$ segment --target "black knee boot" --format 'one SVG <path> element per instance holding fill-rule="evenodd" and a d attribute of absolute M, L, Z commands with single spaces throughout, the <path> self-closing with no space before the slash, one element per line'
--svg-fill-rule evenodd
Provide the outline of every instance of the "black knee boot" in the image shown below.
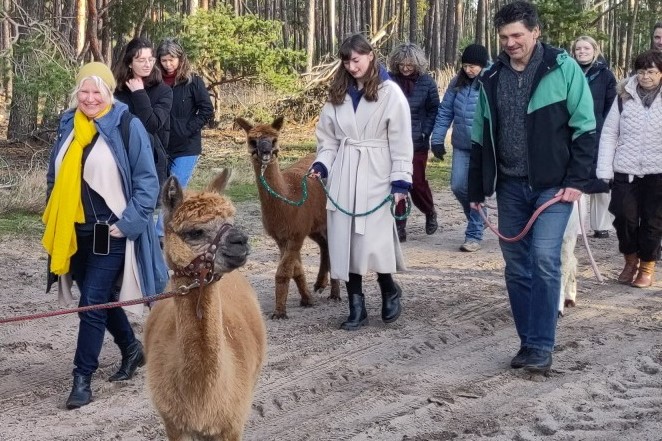
<path fill-rule="evenodd" d="M 145 364 L 145 359 L 143 351 L 143 346 L 139 340 L 135 340 L 132 344 L 122 351 L 122 358 L 121 365 L 118 371 L 107 380 L 111 382 L 118 381 L 122 381 L 130 379 L 134 374 L 137 369 Z"/>
<path fill-rule="evenodd" d="M 92 401 L 91 384 L 91 376 L 84 376 L 75 374 L 73 380 L 73 385 L 72 390 L 67 400 L 66 405 L 67 409 L 76 409 L 88 404 Z"/>
<path fill-rule="evenodd" d="M 354 294 L 348 293 L 349 305 L 349 316 L 347 320 L 341 324 L 340 328 L 346 330 L 358 330 L 360 327 L 368 324 L 367 313 L 365 306 L 364 294 Z"/>

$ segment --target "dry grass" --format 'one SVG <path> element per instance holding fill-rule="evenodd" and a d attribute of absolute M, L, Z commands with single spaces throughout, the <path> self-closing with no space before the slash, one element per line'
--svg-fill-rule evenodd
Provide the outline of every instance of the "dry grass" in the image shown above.
<path fill-rule="evenodd" d="M 10 212 L 17 212 L 38 214 L 42 213 L 45 206 L 46 192 L 46 168 L 36 167 L 26 170 L 16 170 L 10 174 L 12 182 L 0 187 L 0 214 L 4 214 Z"/>

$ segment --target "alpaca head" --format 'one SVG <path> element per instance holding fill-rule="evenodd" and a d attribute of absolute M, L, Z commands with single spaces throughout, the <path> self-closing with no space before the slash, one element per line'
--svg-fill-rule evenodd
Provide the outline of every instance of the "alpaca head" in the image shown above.
<path fill-rule="evenodd" d="M 278 156 L 279 150 L 278 139 L 280 131 L 283 125 L 283 116 L 277 118 L 269 125 L 265 124 L 257 125 L 253 125 L 243 118 L 236 118 L 235 122 L 247 132 L 247 138 L 248 150 L 253 160 L 264 166 L 268 165 L 272 160 Z"/>
<path fill-rule="evenodd" d="M 170 268 L 184 268 L 200 255 L 206 252 L 225 223 L 232 225 L 235 209 L 230 200 L 222 195 L 230 176 L 229 170 L 225 169 L 210 182 L 205 192 L 184 191 L 174 176 L 169 177 L 164 184 L 162 194 L 165 233 L 164 244 L 165 256 Z M 222 233 L 214 261 L 214 277 L 231 271 L 245 264 L 249 252 L 248 237 L 245 233 L 232 226 Z"/>

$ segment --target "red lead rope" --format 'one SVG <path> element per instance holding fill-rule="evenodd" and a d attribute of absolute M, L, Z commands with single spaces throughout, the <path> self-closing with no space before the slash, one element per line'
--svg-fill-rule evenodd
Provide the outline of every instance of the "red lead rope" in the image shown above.
<path fill-rule="evenodd" d="M 8 323 L 44 318 L 74 313 L 103 309 L 108 309 L 139 304 L 145 304 L 175 296 L 176 295 L 182 295 L 187 293 L 189 289 L 188 287 L 183 287 L 178 290 L 132 300 L 112 302 L 68 309 L 63 309 L 54 311 L 22 316 L 4 318 L 0 318 L 0 325 Z M 186 289 L 183 293 L 182 289 Z"/>
<path fill-rule="evenodd" d="M 543 204 L 537 209 L 535 211 L 522 231 L 517 235 L 513 237 L 504 237 L 495 226 L 490 223 L 484 212 L 482 204 L 478 204 L 478 211 L 483 220 L 490 230 L 502 240 L 510 243 L 519 241 L 528 233 L 536 219 L 545 209 L 561 200 L 562 196 L 556 196 Z"/>

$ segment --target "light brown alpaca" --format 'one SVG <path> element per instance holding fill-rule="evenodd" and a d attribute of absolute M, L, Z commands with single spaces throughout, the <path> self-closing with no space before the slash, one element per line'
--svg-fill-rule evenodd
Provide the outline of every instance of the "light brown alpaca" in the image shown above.
<path fill-rule="evenodd" d="M 243 274 L 233 270 L 244 265 L 249 250 L 247 235 L 229 225 L 236 210 L 229 200 L 220 195 L 230 174 L 224 170 L 209 186 L 206 192 L 184 194 L 177 180 L 171 176 L 164 185 L 162 200 L 165 224 L 165 254 L 169 267 L 176 270 L 168 289 L 191 285 L 195 276 L 183 275 L 196 257 L 202 255 L 213 261 L 214 280 L 201 290 L 193 289 L 186 295 L 173 297 L 156 303 L 147 320 L 145 331 L 147 367 L 147 383 L 153 403 L 163 419 L 168 439 L 175 440 L 240 441 L 251 407 L 253 393 L 265 355 L 266 335 L 262 314 L 254 291 Z M 219 237 L 218 247 L 209 246 Z"/>
<path fill-rule="evenodd" d="M 293 201 L 299 201 L 302 196 L 302 177 L 307 174 L 315 158 L 314 154 L 308 155 L 281 171 L 278 161 L 279 146 L 278 139 L 283 123 L 283 117 L 278 117 L 269 125 L 253 125 L 241 117 L 234 121 L 247 132 L 247 141 L 256 177 L 261 205 L 263 227 L 276 242 L 280 251 L 280 259 L 275 278 L 276 305 L 272 318 L 287 318 L 286 305 L 290 280 L 294 279 L 300 294 L 302 306 L 312 306 L 312 298 L 307 286 L 304 269 L 301 260 L 301 248 L 306 237 L 310 238 L 320 246 L 320 265 L 314 288 L 315 292 L 321 292 L 329 283 L 330 262 L 327 237 L 326 196 L 321 186 L 311 178 L 307 179 L 308 199 L 302 206 L 297 207 L 280 200 L 269 194 L 260 181 L 260 176 L 263 172 L 268 185 L 276 192 Z M 331 280 L 331 290 L 329 299 L 339 300 L 341 295 L 338 280 Z"/>

